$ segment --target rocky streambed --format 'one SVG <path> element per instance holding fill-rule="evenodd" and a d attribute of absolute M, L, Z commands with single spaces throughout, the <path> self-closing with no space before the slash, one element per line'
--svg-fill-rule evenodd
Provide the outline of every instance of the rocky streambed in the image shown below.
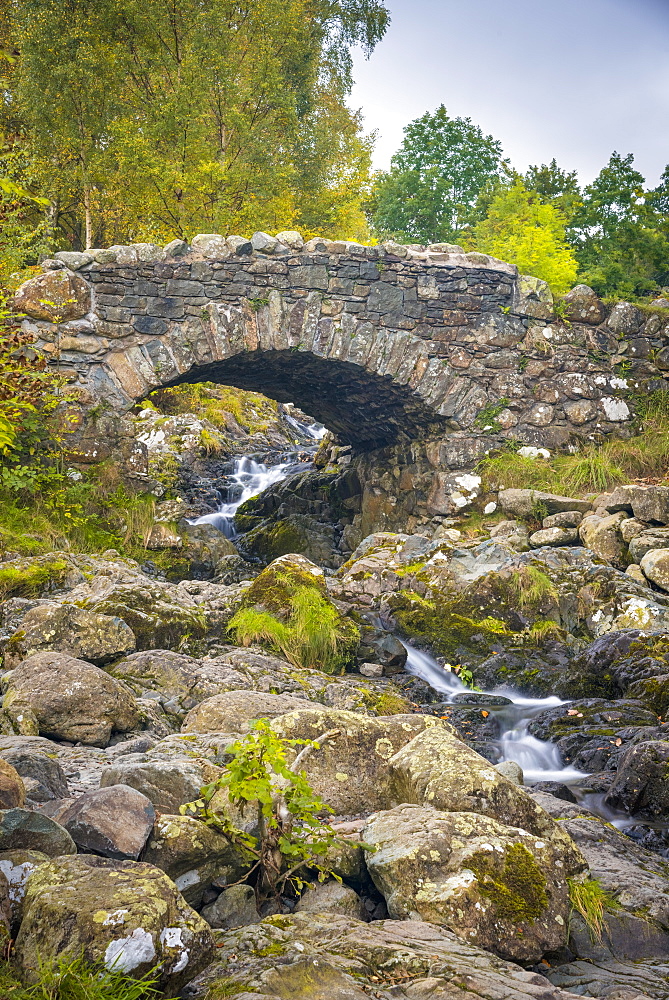
<path fill-rule="evenodd" d="M 2 606 L 3 702 L 0 722 L 0 920 L 14 941 L 13 960 L 24 976 L 35 979 L 40 960 L 79 954 L 139 977 L 157 966 L 164 995 L 252 1000 L 446 1000 L 455 996 L 547 998 L 669 996 L 669 725 L 669 597 L 661 577 L 665 494 L 661 487 L 632 487 L 583 502 L 530 491 L 501 491 L 496 501 L 507 516 L 471 540 L 445 523 L 434 536 L 380 532 L 367 536 L 338 568 L 303 555 L 286 552 L 266 566 L 244 559 L 243 522 L 232 520 L 246 494 L 295 470 L 285 458 L 273 465 L 256 458 L 238 459 L 219 509 L 178 522 L 200 577 L 169 580 L 154 567 L 108 551 L 99 556 L 62 552 L 4 562 L 3 567 L 44 574 L 39 597 L 9 597 Z M 339 845 L 327 863 L 334 877 L 272 904 L 258 900 L 248 860 L 228 836 L 179 809 L 227 770 L 233 745 L 261 717 L 282 740 L 329 738 L 299 762 L 313 790 L 329 806 Z M 234 646 L 228 624 L 241 607 L 290 618 L 290 594 L 310 586 L 351 638 L 342 667 L 305 666 L 260 645 Z M 170 526 L 159 519 L 152 544 L 168 546 Z M 212 550 L 213 530 L 228 548 Z M 303 452 L 305 426 L 296 429 Z"/>

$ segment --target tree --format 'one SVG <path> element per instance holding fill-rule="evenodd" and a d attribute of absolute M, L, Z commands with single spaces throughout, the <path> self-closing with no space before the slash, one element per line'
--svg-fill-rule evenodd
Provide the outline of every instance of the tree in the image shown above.
<path fill-rule="evenodd" d="M 551 204 L 545 204 L 534 194 L 528 191 L 519 179 L 509 187 L 501 190 L 492 201 L 487 218 L 478 223 L 474 231 L 474 244 L 476 249 L 517 265 L 521 273 L 530 274 L 548 282 L 555 292 L 564 292 L 575 284 L 577 273 L 576 259 L 566 240 L 566 218 Z"/>
<path fill-rule="evenodd" d="M 522 179 L 527 190 L 536 193 L 544 204 L 551 204 L 562 212 L 567 218 L 571 217 L 580 203 L 581 194 L 576 171 L 569 172 L 562 170 L 554 157 L 548 165 L 530 166 Z"/>
<path fill-rule="evenodd" d="M 477 200 L 484 189 L 502 175 L 503 165 L 501 144 L 491 136 L 487 136 L 468 118 L 451 118 L 442 104 L 433 114 L 427 113 L 409 124 L 404 131 L 405 137 L 399 150 L 392 158 L 390 171 L 378 175 L 370 202 L 370 213 L 376 231 L 383 235 L 424 243 L 459 240 L 482 215 Z"/>
<path fill-rule="evenodd" d="M 666 219 L 667 181 L 665 177 L 655 192 L 645 192 L 645 178 L 633 167 L 634 155 L 622 156 L 614 151 L 607 165 L 583 192 L 582 202 L 570 222 L 570 237 L 580 268 L 581 277 L 601 295 L 633 296 L 646 294 L 656 289 L 667 277 L 669 253 L 669 236 Z"/>
<path fill-rule="evenodd" d="M 279 229 L 298 223 L 304 212 L 315 225 L 337 225 L 360 200 L 368 176 L 369 146 L 360 134 L 360 120 L 344 104 L 351 85 L 351 45 L 361 43 L 369 52 L 384 34 L 389 15 L 380 0 L 208 0 L 67 0 L 15 0 L 11 3 L 10 32 L 20 57 L 11 96 L 23 119 L 29 142 L 39 157 L 44 191 L 51 198 L 54 226 L 73 246 L 191 236 L 198 231 L 249 232 L 257 228 Z M 319 156 L 303 156 L 309 147 Z"/>

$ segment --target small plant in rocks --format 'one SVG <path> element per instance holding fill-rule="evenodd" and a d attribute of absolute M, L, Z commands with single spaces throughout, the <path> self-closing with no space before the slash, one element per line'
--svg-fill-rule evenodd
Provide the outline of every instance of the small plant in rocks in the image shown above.
<path fill-rule="evenodd" d="M 337 844 L 351 844 L 339 837 L 323 817 L 333 811 L 313 791 L 300 765 L 309 753 L 319 750 L 324 743 L 340 733 L 336 730 L 325 732 L 317 740 L 283 739 L 275 734 L 266 720 L 258 720 L 250 733 L 229 747 L 233 757 L 221 777 L 201 789 L 200 798 L 180 807 L 181 814 L 194 816 L 220 832 L 247 854 L 251 867 L 245 879 L 254 878 L 258 900 L 298 895 L 303 888 L 310 886 L 309 873 L 315 872 L 319 882 L 331 877 L 338 878 L 326 861 L 329 849 Z M 225 807 L 229 803 L 244 815 L 248 809 L 257 815 L 257 837 L 239 829 L 227 814 Z M 291 767 L 287 763 L 286 750 L 302 746 Z"/>
<path fill-rule="evenodd" d="M 140 979 L 131 978 L 121 971 L 87 963 L 82 956 L 74 959 L 62 957 L 56 960 L 42 963 L 39 969 L 39 981 L 32 985 L 23 985 L 8 962 L 0 962 L 0 996 L 5 1000 L 156 1000 L 161 994 L 155 986 L 156 978 L 150 973 Z"/>

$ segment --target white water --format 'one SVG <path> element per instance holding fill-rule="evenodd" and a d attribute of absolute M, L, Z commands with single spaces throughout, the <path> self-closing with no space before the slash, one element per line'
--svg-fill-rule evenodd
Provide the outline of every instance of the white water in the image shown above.
<path fill-rule="evenodd" d="M 501 695 L 513 704 L 500 706 L 484 705 L 479 706 L 495 713 L 500 724 L 501 733 L 498 742 L 502 761 L 514 761 L 522 767 L 527 784 L 542 781 L 558 781 L 567 784 L 586 777 L 585 773 L 563 764 L 557 747 L 553 744 L 539 740 L 527 732 L 529 725 L 535 716 L 547 709 L 567 703 L 554 696 L 543 698 L 527 698 L 508 688 L 500 688 L 484 694 Z M 426 681 L 433 689 L 446 696 L 445 702 L 452 701 L 455 695 L 462 695 L 469 691 L 454 673 L 445 669 L 432 657 L 404 642 L 408 654 L 406 670 Z M 466 703 L 461 697 L 455 704 L 465 707 Z"/>
<path fill-rule="evenodd" d="M 233 473 L 228 477 L 232 494 L 238 496 L 235 500 L 222 504 L 216 512 L 200 516 L 190 523 L 196 524 L 208 523 L 213 525 L 229 538 L 234 539 L 238 535 L 234 522 L 234 516 L 239 507 L 247 500 L 258 495 L 270 486 L 301 470 L 304 466 L 296 461 L 298 452 L 290 451 L 291 460 L 278 464 L 269 466 L 244 455 L 235 461 Z M 317 442 L 327 433 L 327 429 L 318 423 L 306 424 L 287 414 L 284 419 L 294 428 L 303 441 Z M 315 451 L 315 445 L 311 443 L 299 449 L 306 452 Z M 300 440 L 296 440 L 295 444 L 300 445 Z"/>

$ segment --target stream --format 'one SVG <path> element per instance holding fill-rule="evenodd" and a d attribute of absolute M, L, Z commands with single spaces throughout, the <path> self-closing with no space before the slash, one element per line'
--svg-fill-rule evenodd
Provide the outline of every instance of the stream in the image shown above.
<path fill-rule="evenodd" d="M 604 803 L 604 795 L 592 793 L 587 787 L 588 774 L 562 762 L 558 748 L 550 742 L 540 740 L 529 733 L 529 726 L 534 718 L 548 709 L 569 703 L 555 696 L 532 699 L 506 687 L 487 692 L 473 692 L 462 683 L 456 674 L 445 669 L 429 654 L 403 641 L 408 655 L 406 665 L 407 672 L 423 680 L 447 702 L 458 708 L 485 708 L 496 716 L 499 726 L 498 748 L 501 762 L 514 761 L 522 768 L 526 785 L 550 780 L 569 786 L 576 799 L 585 807 L 622 830 L 634 824 L 634 820 L 625 814 L 614 811 Z M 246 456 L 236 459 L 226 484 L 228 500 L 222 503 L 217 511 L 199 517 L 191 523 L 210 523 L 232 540 L 239 536 L 234 521 L 236 511 L 247 500 L 258 495 L 271 486 L 309 467 L 309 459 L 315 452 L 327 429 L 316 423 L 307 424 L 287 415 L 286 420 L 296 432 L 295 448 L 287 450 L 279 464 L 268 465 Z M 485 706 L 475 698 L 477 694 L 492 696 Z M 494 698 L 505 699 L 503 704 L 492 704 Z"/>

